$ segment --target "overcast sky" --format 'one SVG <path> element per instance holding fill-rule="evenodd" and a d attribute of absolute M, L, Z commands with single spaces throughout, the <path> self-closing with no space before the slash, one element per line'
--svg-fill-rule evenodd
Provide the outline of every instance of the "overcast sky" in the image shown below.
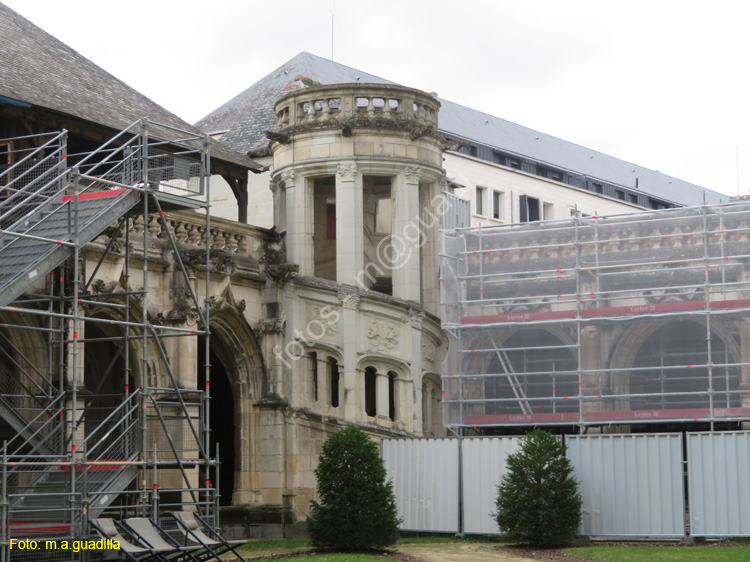
<path fill-rule="evenodd" d="M 195 122 L 303 50 L 330 59 L 332 52 L 331 15 L 334 10 L 333 57 L 336 61 L 405 85 L 438 93 L 441 97 L 727 194 L 744 193 L 750 192 L 750 98 L 748 58 L 750 51 L 750 4 L 742 1 L 602 0 L 430 0 L 306 0 L 245 1 L 137 0 L 116 3 L 105 0 L 1 0 L 15 10 L 131 86 L 189 122 Z"/>

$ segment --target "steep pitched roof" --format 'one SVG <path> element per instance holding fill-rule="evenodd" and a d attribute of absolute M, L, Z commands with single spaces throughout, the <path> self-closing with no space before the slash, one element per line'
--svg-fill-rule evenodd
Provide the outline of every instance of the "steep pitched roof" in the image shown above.
<path fill-rule="evenodd" d="M 439 98 L 442 105 L 439 114 L 439 128 L 443 133 L 474 141 L 507 152 L 525 156 L 558 167 L 626 187 L 635 187 L 635 178 L 639 178 L 640 191 L 683 205 L 701 205 L 704 194 L 708 203 L 717 203 L 727 197 L 717 192 L 619 159 L 470 108 Z M 305 86 L 296 78 L 300 75 L 324 84 L 357 82 L 394 83 L 384 79 L 308 53 L 304 51 L 199 121 L 196 126 L 208 132 L 227 131 L 221 140 L 236 150 L 243 152 L 263 146 L 268 142 L 264 135 L 264 131 L 276 129 L 273 107 L 276 100 L 291 89 Z"/>
<path fill-rule="evenodd" d="M 227 131 L 220 140 L 238 151 L 244 152 L 264 146 L 268 141 L 264 134 L 268 130 L 275 130 L 276 122 L 273 109 L 274 103 L 283 95 L 293 89 L 305 87 L 299 76 L 307 77 L 324 84 L 331 84 L 352 82 L 385 83 L 394 83 L 378 77 L 305 52 L 302 52 L 197 122 L 195 126 L 210 133 Z"/>
<path fill-rule="evenodd" d="M 0 98 L 8 98 L 5 102 L 19 102 L 55 111 L 119 131 L 142 118 L 194 133 L 201 131 L 133 89 L 0 2 Z M 261 169 L 257 163 L 219 143 L 214 143 L 211 154 L 214 158 L 251 169 Z"/>

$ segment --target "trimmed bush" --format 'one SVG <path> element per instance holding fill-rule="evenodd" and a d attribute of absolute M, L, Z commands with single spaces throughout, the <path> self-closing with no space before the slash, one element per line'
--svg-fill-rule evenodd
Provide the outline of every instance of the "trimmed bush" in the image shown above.
<path fill-rule="evenodd" d="M 581 498 L 570 461 L 565 456 L 565 448 L 560 440 L 546 431 L 536 430 L 524 436 L 521 450 L 508 456 L 507 461 L 508 470 L 498 489 L 495 518 L 501 531 L 506 532 L 511 539 L 523 544 L 545 548 L 567 545 L 576 537 L 581 517 Z"/>
<path fill-rule="evenodd" d="M 308 518 L 308 528 L 313 546 L 318 550 L 347 552 L 382 549 L 395 544 L 398 534 L 399 520 L 391 481 L 386 483 L 386 471 L 376 445 L 364 432 L 353 426 L 348 426 L 330 436 L 324 444 L 315 473 L 317 480 L 317 492 L 321 503 L 313 500 Z"/>

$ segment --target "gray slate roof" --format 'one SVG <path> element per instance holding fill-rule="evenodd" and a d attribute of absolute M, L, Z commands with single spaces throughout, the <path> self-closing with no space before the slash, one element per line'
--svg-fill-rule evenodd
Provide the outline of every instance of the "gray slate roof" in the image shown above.
<path fill-rule="evenodd" d="M 0 2 L 0 96 L 69 115 L 119 131 L 143 118 L 194 133 L 202 132 L 116 78 Z M 259 165 L 240 153 L 230 150 L 220 143 L 213 143 L 212 157 L 251 169 L 261 169 Z"/>
<path fill-rule="evenodd" d="M 728 198 L 722 194 L 619 159 L 470 108 L 439 98 L 442 105 L 439 114 L 439 127 L 442 132 L 484 144 L 502 151 L 521 155 L 555 166 L 600 179 L 606 182 L 633 188 L 637 177 L 641 191 L 682 205 L 702 205 L 704 192 L 708 203 L 717 203 Z M 304 51 L 199 121 L 196 126 L 207 132 L 227 131 L 221 140 L 233 149 L 243 152 L 263 146 L 268 142 L 263 132 L 276 129 L 273 107 L 276 100 L 291 89 L 304 86 L 294 79 L 300 74 L 323 84 L 355 82 L 394 83 L 384 79 L 308 53 Z"/>

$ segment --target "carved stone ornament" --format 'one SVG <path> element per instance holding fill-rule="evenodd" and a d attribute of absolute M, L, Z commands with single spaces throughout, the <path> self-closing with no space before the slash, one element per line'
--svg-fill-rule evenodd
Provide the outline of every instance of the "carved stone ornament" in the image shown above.
<path fill-rule="evenodd" d="M 403 173 L 407 180 L 411 182 L 418 182 L 424 174 L 424 168 L 417 166 L 406 166 Z"/>
<path fill-rule="evenodd" d="M 422 350 L 423 356 L 427 361 L 432 362 L 436 359 L 437 347 L 433 343 L 427 340 L 422 343 Z"/>
<path fill-rule="evenodd" d="M 422 329 L 423 322 L 426 317 L 425 313 L 420 311 L 413 311 L 412 309 L 410 317 L 411 324 L 413 328 Z"/>
<path fill-rule="evenodd" d="M 337 173 L 342 179 L 347 180 L 354 180 L 357 172 L 357 166 L 355 162 L 347 162 L 338 164 L 337 169 Z"/>
<path fill-rule="evenodd" d="M 338 332 L 338 326 L 339 314 L 336 307 L 328 305 L 314 305 L 307 308 L 307 333 L 315 339 L 320 339 L 325 338 L 336 339 Z"/>
<path fill-rule="evenodd" d="M 394 349 L 398 345 L 399 329 L 394 326 L 374 320 L 368 320 L 368 330 L 367 335 L 370 345 L 374 348 L 384 348 L 390 350 Z"/>
<path fill-rule="evenodd" d="M 279 177 L 284 184 L 285 188 L 294 187 L 295 179 L 295 172 L 292 170 L 285 170 L 280 173 Z"/>
<path fill-rule="evenodd" d="M 266 272 L 270 278 L 278 283 L 283 283 L 296 277 L 299 272 L 299 264 L 283 263 L 278 264 L 271 264 L 266 267 Z"/>
<path fill-rule="evenodd" d="M 354 310 L 358 308 L 360 300 L 359 296 L 353 293 L 339 293 L 338 296 L 339 300 L 342 302 L 342 306 L 347 309 Z"/>

